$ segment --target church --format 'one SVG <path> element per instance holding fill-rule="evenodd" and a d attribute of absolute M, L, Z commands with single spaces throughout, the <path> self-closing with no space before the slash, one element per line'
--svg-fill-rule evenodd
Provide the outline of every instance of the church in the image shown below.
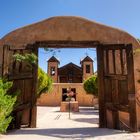
<path fill-rule="evenodd" d="M 47 71 L 48 75 L 53 79 L 53 86 L 52 90 L 48 93 L 46 94 L 42 94 L 40 98 L 38 100 L 37 104 L 40 105 L 55 106 L 59 106 L 61 103 L 61 101 L 65 101 L 67 97 L 67 96 L 64 95 L 67 91 L 68 88 L 72 88 L 70 89 L 75 93 L 76 93 L 74 97 L 77 102 L 78 100 L 79 105 L 82 106 L 93 106 L 93 96 L 91 95 L 86 94 L 85 90 L 83 88 L 83 83 L 86 79 L 94 74 L 93 60 L 88 56 L 87 56 L 83 59 L 80 62 L 80 66 L 77 65 L 71 62 L 61 67 L 59 67 L 60 62 L 56 57 L 52 56 L 47 62 L 48 62 L 48 66 Z"/>

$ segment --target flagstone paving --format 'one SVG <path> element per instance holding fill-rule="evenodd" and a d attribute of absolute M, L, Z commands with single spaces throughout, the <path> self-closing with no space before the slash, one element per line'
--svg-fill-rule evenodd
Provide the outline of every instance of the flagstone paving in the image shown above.
<path fill-rule="evenodd" d="M 38 111 L 37 128 L 26 128 L 9 132 L 8 134 L 0 136 L 0 140 L 64 140 L 114 140 L 140 140 L 140 133 L 128 133 L 124 131 L 115 130 L 109 129 L 104 129 L 98 128 L 98 111 L 90 107 L 82 107 L 80 108 L 80 112 L 76 113 L 71 113 L 71 117 L 69 120 L 69 116 L 68 112 L 64 113 L 60 112 L 60 108 L 58 107 L 38 107 Z"/>

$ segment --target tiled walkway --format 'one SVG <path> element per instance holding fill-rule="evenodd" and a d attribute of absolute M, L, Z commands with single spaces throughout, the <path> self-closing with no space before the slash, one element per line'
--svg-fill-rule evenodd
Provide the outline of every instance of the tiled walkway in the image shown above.
<path fill-rule="evenodd" d="M 63 113 L 59 112 L 60 108 L 58 107 L 38 107 L 38 117 L 37 128 L 35 129 L 23 129 L 8 133 L 7 135 L 0 136 L 0 140 L 64 140 L 62 139 L 69 140 L 140 140 L 140 133 L 128 133 L 116 130 L 98 128 L 98 112 L 97 110 L 93 110 L 93 108 L 83 107 L 80 108 L 80 112 L 78 113 L 71 113 L 71 119 L 69 119 L 69 117 L 68 113 Z"/>

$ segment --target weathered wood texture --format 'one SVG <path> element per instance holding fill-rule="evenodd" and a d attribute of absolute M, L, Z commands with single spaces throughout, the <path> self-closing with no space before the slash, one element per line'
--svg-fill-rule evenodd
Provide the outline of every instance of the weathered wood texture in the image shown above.
<path fill-rule="evenodd" d="M 27 62 L 19 62 L 14 59 L 13 55 L 17 53 L 22 54 L 34 52 L 36 51 L 32 49 L 13 49 L 12 47 L 4 45 L 3 56 L 3 68 L 2 73 L 3 71 L 3 77 L 6 77 L 8 80 L 13 81 L 13 86 L 10 92 L 12 95 L 12 92 L 19 90 L 20 94 L 18 95 L 17 106 L 14 108 L 13 115 L 14 118 L 12 123 L 11 124 L 11 128 L 19 128 L 23 126 L 29 127 L 34 127 L 36 126 L 33 119 L 32 121 L 32 119 L 33 115 L 35 117 L 36 113 L 32 110 L 36 110 L 35 103 L 35 86 L 36 88 L 35 82 L 36 82 L 35 80 L 37 77 L 36 73 L 37 69 L 37 67 L 32 68 Z"/>
<path fill-rule="evenodd" d="M 136 106 L 135 95 L 134 79 L 133 60 L 133 56 L 132 45 L 126 45 L 122 44 L 118 45 L 113 44 L 111 45 L 105 44 L 107 45 L 99 45 L 97 48 L 98 68 L 99 86 L 99 104 L 100 108 L 99 113 L 100 127 L 107 127 L 111 128 L 120 129 L 120 126 L 119 111 L 128 112 L 130 117 L 129 122 L 130 125 L 129 128 L 131 132 L 136 132 L 137 130 Z"/>

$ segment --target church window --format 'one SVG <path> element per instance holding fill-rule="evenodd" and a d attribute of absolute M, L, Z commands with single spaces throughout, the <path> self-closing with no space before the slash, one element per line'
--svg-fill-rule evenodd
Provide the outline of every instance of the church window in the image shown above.
<path fill-rule="evenodd" d="M 51 67 L 50 70 L 50 72 L 51 76 L 55 75 L 55 67 Z"/>

